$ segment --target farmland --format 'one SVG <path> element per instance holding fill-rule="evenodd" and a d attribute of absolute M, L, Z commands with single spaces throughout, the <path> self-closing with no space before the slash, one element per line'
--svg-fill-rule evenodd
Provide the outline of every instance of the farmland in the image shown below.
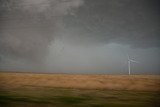
<path fill-rule="evenodd" d="M 134 107 L 154 107 L 159 106 L 160 94 L 160 76 L 150 75 L 109 75 L 87 74 L 45 74 L 23 73 L 6 73 L 2 72 L 4 73 L 0 73 L 0 106 L 5 107 L 22 107 L 20 106 L 27 107 L 66 107 L 129 107 L 127 106 Z"/>

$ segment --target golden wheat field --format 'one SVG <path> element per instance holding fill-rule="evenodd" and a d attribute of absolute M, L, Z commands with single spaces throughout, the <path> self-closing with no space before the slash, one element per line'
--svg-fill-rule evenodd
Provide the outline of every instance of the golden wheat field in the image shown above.
<path fill-rule="evenodd" d="M 160 90 L 160 76 L 150 75 L 106 75 L 86 74 L 42 74 L 22 73 L 0 73 L 0 87 L 7 88 L 12 88 L 29 86 L 40 87 L 45 87 L 64 88 L 71 88 L 90 89 L 99 89 L 118 90 L 130 90 L 139 91 L 137 90 L 144 91 L 156 91 Z"/>
<path fill-rule="evenodd" d="M 160 102 L 160 76 L 158 75 L 105 75 L 99 74 L 101 75 L 95 74 L 47 74 L 25 73 L 8 73 L 0 72 L 0 107 L 40 107 L 159 107 L 160 105 L 159 100 Z"/>

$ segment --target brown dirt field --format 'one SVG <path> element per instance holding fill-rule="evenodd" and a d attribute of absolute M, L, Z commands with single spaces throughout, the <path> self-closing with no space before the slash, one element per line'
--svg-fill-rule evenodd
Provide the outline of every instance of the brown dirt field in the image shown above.
<path fill-rule="evenodd" d="M 87 89 L 97 89 L 116 90 L 123 90 L 142 91 L 159 91 L 160 89 L 160 77 L 159 75 L 155 76 L 157 75 L 109 75 L 83 74 L 42 74 L 22 73 L 2 73 L 1 71 L 0 76 L 0 89 L 8 89 L 26 87 L 42 87 L 61 88 L 68 88 Z"/>

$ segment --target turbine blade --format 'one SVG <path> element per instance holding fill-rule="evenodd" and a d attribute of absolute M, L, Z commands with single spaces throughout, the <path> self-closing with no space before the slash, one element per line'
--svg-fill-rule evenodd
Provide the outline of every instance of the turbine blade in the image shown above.
<path fill-rule="evenodd" d="M 128 60 L 130 60 L 128 53 L 127 56 Z"/>
<path fill-rule="evenodd" d="M 130 61 L 135 63 L 139 63 L 140 62 L 130 59 Z"/>

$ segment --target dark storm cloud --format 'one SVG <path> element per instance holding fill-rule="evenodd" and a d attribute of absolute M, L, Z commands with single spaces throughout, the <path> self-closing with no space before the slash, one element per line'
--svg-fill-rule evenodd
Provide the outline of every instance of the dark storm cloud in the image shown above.
<path fill-rule="evenodd" d="M 132 57 L 137 56 L 137 60 L 143 64 L 141 72 L 144 72 L 150 68 L 149 72 L 159 72 L 159 59 L 158 59 L 160 51 L 160 15 L 159 0 L 0 0 L 0 70 L 14 70 L 25 71 L 29 70 L 34 71 L 34 70 L 41 71 L 61 71 L 68 72 L 65 67 L 80 67 L 84 66 L 84 68 L 90 67 L 103 66 L 107 67 L 106 71 L 99 71 L 102 72 L 121 72 L 125 71 L 122 66 L 127 69 L 124 63 L 127 59 L 126 55 L 127 53 Z M 82 69 L 82 72 L 87 72 L 87 69 Z M 81 72 L 81 70 L 77 71 L 72 72 Z M 132 70 L 136 69 L 136 65 Z M 132 47 L 139 47 L 137 48 L 130 48 Z M 93 72 L 100 72 L 96 70 Z M 144 60 L 149 58 L 149 60 Z"/>
<path fill-rule="evenodd" d="M 21 59 L 22 59 L 30 61 L 41 61 L 48 51 L 48 47 L 49 45 L 56 35 L 57 32 L 63 28 L 63 24 L 62 20 L 63 16 L 68 14 L 72 8 L 74 8 L 78 7 L 83 4 L 83 0 L 0 0 L 0 54 L 1 60 L 7 58 L 16 59 L 14 60 Z"/>
<path fill-rule="evenodd" d="M 71 40 L 77 44 L 79 40 L 79 44 L 90 43 L 96 44 L 101 43 L 108 43 L 113 42 L 117 43 L 130 45 L 130 46 L 143 48 L 150 47 L 159 47 L 160 45 L 160 10 L 159 6 L 160 4 L 159 0 L 85 0 L 85 4 L 76 10 L 77 13 L 72 15 L 68 15 L 65 19 L 66 23 L 66 28 L 68 29 Z"/>

